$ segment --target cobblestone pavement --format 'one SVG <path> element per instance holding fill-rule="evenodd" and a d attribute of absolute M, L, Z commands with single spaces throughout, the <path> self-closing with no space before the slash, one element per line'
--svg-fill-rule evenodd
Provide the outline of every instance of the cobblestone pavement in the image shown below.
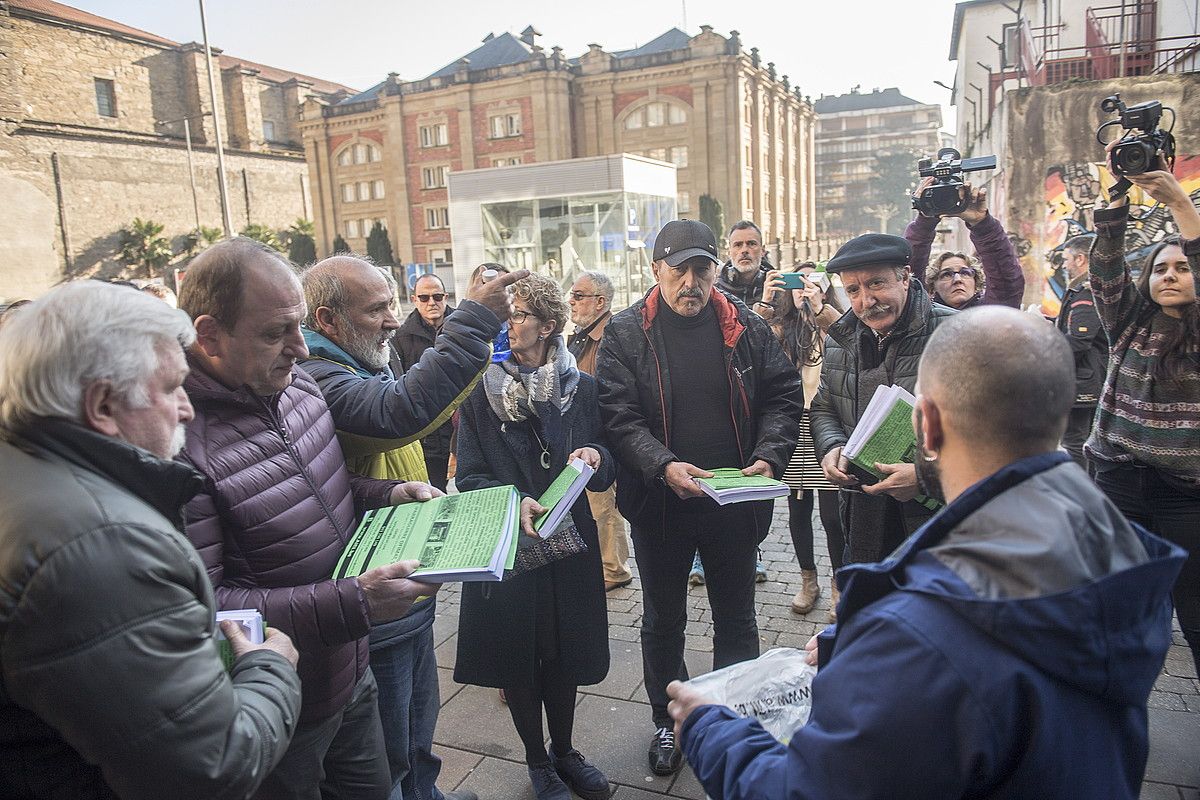
<path fill-rule="evenodd" d="M 574 743 L 616 785 L 615 800 L 648 800 L 669 797 L 703 800 L 705 794 L 687 765 L 673 777 L 654 776 L 648 769 L 646 750 L 652 729 L 647 698 L 643 688 L 639 634 L 642 610 L 640 585 L 636 577 L 632 586 L 608 593 L 611 670 L 603 684 L 580 688 Z M 481 800 L 533 800 L 521 746 L 507 710 L 494 690 L 457 684 L 452 678 L 459 607 L 458 586 L 451 583 L 439 595 L 439 612 L 435 625 L 442 709 L 435 737 L 436 751 L 443 759 L 441 789 L 467 788 L 477 792 Z M 1142 797 L 1148 800 L 1200 800 L 1200 688 L 1190 655 L 1178 630 L 1149 704 L 1151 748 Z M 786 504 L 777 501 L 772 529 L 762 548 L 770 580 L 757 586 L 756 600 L 762 650 L 775 646 L 800 647 L 827 622 L 830 567 L 818 518 L 814 518 L 822 594 L 815 609 L 802 618 L 788 608 L 801 579 L 787 531 Z M 711 670 L 711 614 L 703 587 L 691 588 L 686 660 L 692 676 Z"/>

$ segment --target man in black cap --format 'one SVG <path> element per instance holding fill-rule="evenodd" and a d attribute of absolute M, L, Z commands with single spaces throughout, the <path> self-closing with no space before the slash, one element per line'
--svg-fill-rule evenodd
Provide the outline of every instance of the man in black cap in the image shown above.
<path fill-rule="evenodd" d="M 913 280 L 909 266 L 912 253 L 910 244 L 901 237 L 882 234 L 864 234 L 844 244 L 827 264 L 827 272 L 838 273 L 854 312 L 830 326 L 822 365 L 820 386 L 809 410 L 815 452 L 829 481 L 843 488 L 842 497 L 850 562 L 876 562 L 888 554 L 931 516 L 931 511 L 914 500 L 918 493 L 915 469 L 911 463 L 877 465 L 886 477 L 871 485 L 862 486 L 841 451 L 879 386 L 897 385 L 914 392 L 919 361 L 929 336 L 943 320 L 956 312 L 932 301 L 919 280 Z"/>
<path fill-rule="evenodd" d="M 599 348 L 597 371 L 601 410 L 618 465 L 617 504 L 630 523 L 643 592 L 642 648 L 645 683 L 656 728 L 648 754 L 653 772 L 666 776 L 679 768 L 681 760 L 667 706 L 666 684 L 688 676 L 683 656 L 687 618 L 687 582 L 694 552 L 698 551 L 707 569 L 707 588 L 713 616 L 714 669 L 758 656 L 759 643 L 754 604 L 755 549 L 770 528 L 771 501 L 718 506 L 703 493 L 693 479 L 708 476 L 714 467 L 739 467 L 745 473 L 780 477 L 795 445 L 803 402 L 800 378 L 764 321 L 714 286 L 719 261 L 714 233 L 700 221 L 678 220 L 665 225 L 653 247 L 653 270 L 658 284 L 643 298 L 611 319 Z"/>

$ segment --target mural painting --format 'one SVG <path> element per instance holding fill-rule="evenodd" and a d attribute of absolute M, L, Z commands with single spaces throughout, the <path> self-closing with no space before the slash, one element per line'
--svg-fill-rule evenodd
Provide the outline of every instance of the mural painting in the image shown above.
<path fill-rule="evenodd" d="M 1041 248 L 1018 234 L 1010 234 L 1026 267 L 1027 276 L 1031 274 L 1028 258 L 1040 259 L 1040 271 L 1044 282 L 1041 303 L 1042 314 L 1056 317 L 1067 280 L 1062 267 L 1062 249 L 1066 241 L 1075 236 L 1093 232 L 1093 212 L 1105 203 L 1101 188 L 1111 185 L 1114 180 L 1105 163 L 1071 162 L 1049 167 L 1045 180 L 1045 214 L 1041 234 Z M 1127 231 L 1126 253 L 1133 257 L 1177 229 L 1168 211 L 1135 187 L 1130 194 L 1132 223 Z M 1200 206 L 1200 156 L 1177 157 L 1174 173 L 1196 204 Z"/>

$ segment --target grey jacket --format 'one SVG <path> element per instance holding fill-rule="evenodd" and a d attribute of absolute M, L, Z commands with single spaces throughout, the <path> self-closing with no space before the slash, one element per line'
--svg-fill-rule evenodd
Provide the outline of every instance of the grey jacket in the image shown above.
<path fill-rule="evenodd" d="M 0 433 L 0 663 L 0 798 L 242 798 L 251 794 L 283 755 L 294 731 L 300 708 L 300 682 L 294 670 L 280 654 L 258 650 L 239 659 L 227 675 L 214 645 L 214 599 L 208 576 L 195 550 L 182 534 L 181 506 L 201 488 L 201 476 L 183 464 L 155 459 L 143 451 L 66 421 L 44 421 L 35 428 Z"/>

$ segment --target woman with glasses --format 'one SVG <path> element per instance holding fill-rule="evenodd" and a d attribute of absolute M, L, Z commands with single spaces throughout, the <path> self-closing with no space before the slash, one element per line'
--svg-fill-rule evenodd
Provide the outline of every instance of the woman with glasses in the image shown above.
<path fill-rule="evenodd" d="M 988 211 L 986 189 L 977 189 L 965 183 L 962 189 L 967 199 L 966 208 L 961 212 L 931 217 L 919 213 L 905 230 L 905 237 L 913 248 L 911 263 L 914 274 L 919 275 L 922 265 L 928 264 L 925 274 L 925 286 L 934 302 L 959 310 L 982 304 L 994 304 L 1020 308 L 1025 282 L 1020 263 L 1012 244 L 1002 226 Z M 978 258 L 959 252 L 944 252 L 929 262 L 930 251 L 941 218 L 958 217 L 965 222 Z M 918 187 L 915 194 L 919 193 L 934 180 L 927 177 Z"/>
<path fill-rule="evenodd" d="M 607 607 L 597 531 L 586 496 L 581 495 L 571 509 L 571 520 L 588 548 L 584 551 L 493 583 L 468 583 L 463 586 L 454 678 L 457 682 L 504 689 L 510 714 L 523 744 L 534 793 L 538 800 L 569 800 L 571 790 L 586 800 L 606 800 L 611 793 L 607 778 L 573 747 L 572 738 L 577 687 L 601 682 L 608 673 Z M 586 488 L 603 492 L 614 481 L 615 463 L 603 444 L 595 384 L 590 376 L 580 373 L 561 336 L 569 311 L 558 284 L 545 276 L 532 275 L 514 284 L 509 329 L 510 359 L 488 365 L 483 378 L 461 410 L 457 442 L 457 487 L 463 491 L 510 484 L 521 492 L 521 536 L 538 538 L 531 521 L 544 510 L 536 501 L 571 460 L 579 457 L 597 470 Z M 552 748 L 547 754 L 542 721 L 544 709 Z"/>
<path fill-rule="evenodd" d="M 1108 372 L 1099 400 L 1094 431 L 1083 447 L 1097 484 L 1127 518 L 1187 550 L 1189 554 L 1172 590 L 1180 627 L 1200 672 L 1200 304 L 1197 299 L 1197 271 L 1200 266 L 1200 217 L 1192 198 L 1169 171 L 1153 171 L 1127 178 L 1169 210 L 1180 235 L 1163 239 L 1146 256 L 1139 278 L 1133 278 L 1125 257 L 1125 235 L 1129 214 L 1128 197 L 1123 194 L 1094 214 L 1096 236 L 1089 259 L 1090 281 L 1096 308 L 1110 345 Z"/>

